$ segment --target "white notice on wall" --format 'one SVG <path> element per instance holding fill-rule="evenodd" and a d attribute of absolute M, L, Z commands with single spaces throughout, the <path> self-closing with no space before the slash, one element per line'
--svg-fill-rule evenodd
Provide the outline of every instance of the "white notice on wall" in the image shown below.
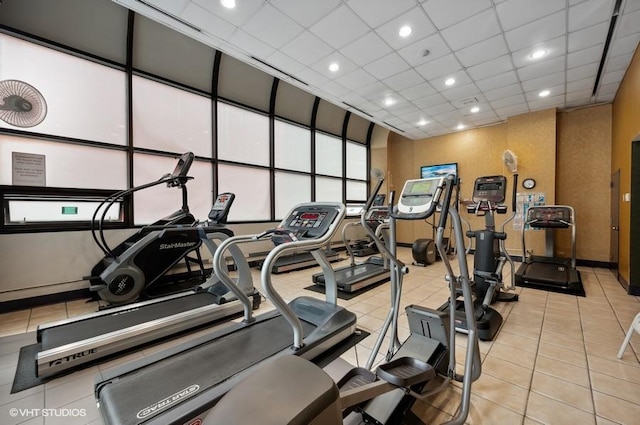
<path fill-rule="evenodd" d="M 45 155 L 25 153 L 16 152 L 12 152 L 12 184 L 18 186 L 18 185 L 31 186 L 46 186 Z"/>

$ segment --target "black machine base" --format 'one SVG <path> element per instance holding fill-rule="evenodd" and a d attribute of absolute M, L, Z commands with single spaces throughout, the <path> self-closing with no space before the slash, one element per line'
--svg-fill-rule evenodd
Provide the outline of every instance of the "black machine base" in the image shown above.
<path fill-rule="evenodd" d="M 572 268 L 569 262 L 557 261 L 536 261 L 534 256 L 534 259 L 521 264 L 515 274 L 515 282 L 516 286 L 524 287 L 562 293 L 579 296 L 586 296 L 579 271 Z"/>
<path fill-rule="evenodd" d="M 492 341 L 497 333 L 504 319 L 498 311 L 490 307 L 483 308 L 481 302 L 478 301 L 474 303 L 474 313 L 476 320 L 478 338 L 483 341 Z M 463 333 L 468 330 L 468 327 L 465 315 L 464 304 L 462 300 L 456 300 L 456 309 L 455 316 L 456 330 Z M 448 311 L 449 305 L 449 301 L 438 308 L 441 311 Z"/>

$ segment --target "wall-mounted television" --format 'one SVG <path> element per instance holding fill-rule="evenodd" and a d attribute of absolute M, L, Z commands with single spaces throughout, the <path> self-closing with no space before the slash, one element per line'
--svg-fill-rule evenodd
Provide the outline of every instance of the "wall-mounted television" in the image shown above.
<path fill-rule="evenodd" d="M 443 177 L 451 174 L 455 176 L 456 182 L 458 178 L 458 168 L 457 163 L 444 163 L 446 164 L 425 165 L 420 167 L 420 178 Z"/>

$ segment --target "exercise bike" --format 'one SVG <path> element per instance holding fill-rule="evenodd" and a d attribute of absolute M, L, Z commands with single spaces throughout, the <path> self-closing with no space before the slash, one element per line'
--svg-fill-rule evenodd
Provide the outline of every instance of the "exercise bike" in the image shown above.
<path fill-rule="evenodd" d="M 473 279 L 474 293 L 475 297 L 474 308 L 478 331 L 478 336 L 480 340 L 490 341 L 494 338 L 503 321 L 501 314 L 490 306 L 496 301 L 509 302 L 518 301 L 518 294 L 511 292 L 515 290 L 514 263 L 504 246 L 507 235 L 504 230 L 506 225 L 515 218 L 516 207 L 517 173 L 514 178 L 512 205 L 512 215 L 502 223 L 500 230 L 496 231 L 495 214 L 507 214 L 508 208 L 504 203 L 506 196 L 507 181 L 505 176 L 484 176 L 476 179 L 471 202 L 466 205 L 467 212 L 480 217 L 484 217 L 485 225 L 484 229 L 467 231 L 466 236 L 475 241 Z M 462 303 L 456 299 L 456 329 L 461 332 L 466 332 L 467 326 Z M 503 278 L 503 270 L 506 263 L 509 263 L 511 277 L 509 286 L 505 285 Z M 439 308 L 444 311 L 449 306 L 448 302 Z"/>
<path fill-rule="evenodd" d="M 91 270 L 91 275 L 83 278 L 90 281 L 90 290 L 96 293 L 99 298 L 111 304 L 119 305 L 179 292 L 201 285 L 205 288 L 221 283 L 211 279 L 207 281 L 209 273 L 205 268 L 199 249 L 204 243 L 213 255 L 216 248 L 215 240 L 222 240 L 233 236 L 233 232 L 224 225 L 235 196 L 232 192 L 218 195 L 208 216 L 209 220 L 203 223 L 198 222 L 189 210 L 186 183 L 193 178 L 187 175 L 195 155 L 189 151 L 180 157 L 174 171 L 153 182 L 117 192 L 107 198 L 96 208 L 92 220 L 92 235 L 95 242 L 105 255 Z M 179 188 L 182 192 L 182 205 L 179 210 L 143 228 L 113 248 L 105 241 L 105 217 L 113 204 L 124 197 L 137 191 L 156 186 L 164 183 L 170 188 Z M 174 274 L 168 273 L 182 262 L 186 268 L 186 273 Z M 221 287 L 219 292 L 229 292 Z"/>

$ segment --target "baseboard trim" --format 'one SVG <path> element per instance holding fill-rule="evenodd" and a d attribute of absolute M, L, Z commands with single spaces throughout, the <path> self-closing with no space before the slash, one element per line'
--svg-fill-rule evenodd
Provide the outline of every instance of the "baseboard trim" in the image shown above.
<path fill-rule="evenodd" d="M 93 297 L 91 292 L 88 288 L 43 295 L 1 302 L 0 303 L 0 311 L 8 312 L 32 308 L 47 305 Z"/>

